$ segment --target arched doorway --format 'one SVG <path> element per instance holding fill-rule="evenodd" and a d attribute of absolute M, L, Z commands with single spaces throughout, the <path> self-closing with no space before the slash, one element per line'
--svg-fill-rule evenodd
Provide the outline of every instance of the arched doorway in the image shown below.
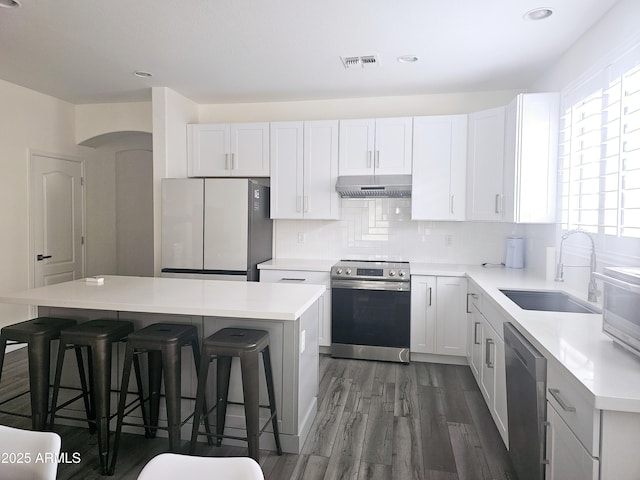
<path fill-rule="evenodd" d="M 81 143 L 86 146 L 95 148 L 95 157 L 87 164 L 86 183 L 87 207 L 87 274 L 107 274 L 149 276 L 154 276 L 153 196 L 152 134 L 144 132 L 115 132 L 96 136 Z"/>

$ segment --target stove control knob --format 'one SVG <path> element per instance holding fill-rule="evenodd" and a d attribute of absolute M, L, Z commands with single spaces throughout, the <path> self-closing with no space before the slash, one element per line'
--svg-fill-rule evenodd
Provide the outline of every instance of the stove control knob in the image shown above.
<path fill-rule="evenodd" d="M 404 277 L 406 274 L 406 272 L 402 270 L 401 271 L 400 270 L 398 274 L 400 277 Z"/>
<path fill-rule="evenodd" d="M 349 268 L 347 268 L 345 272 L 348 276 L 349 275 L 352 273 L 352 270 Z"/>
<path fill-rule="evenodd" d="M 342 268 L 337 268 L 336 270 L 336 274 L 340 275 L 340 273 L 341 275 L 343 271 Z"/>
<path fill-rule="evenodd" d="M 396 273 L 394 270 L 390 270 L 389 272 L 389 276 L 392 277 L 393 277 L 397 274 Z"/>

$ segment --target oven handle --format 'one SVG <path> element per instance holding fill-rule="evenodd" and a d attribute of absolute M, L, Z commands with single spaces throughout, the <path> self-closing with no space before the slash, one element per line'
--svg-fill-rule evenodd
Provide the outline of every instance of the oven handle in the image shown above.
<path fill-rule="evenodd" d="M 376 290 L 410 292 L 410 282 L 381 281 L 353 280 L 332 280 L 331 287 L 333 289 L 346 289 L 369 290 Z"/>
<path fill-rule="evenodd" d="M 633 284 L 611 277 L 607 275 L 596 272 L 593 272 L 594 277 L 599 279 L 605 282 L 636 294 L 640 294 L 640 285 Z"/>

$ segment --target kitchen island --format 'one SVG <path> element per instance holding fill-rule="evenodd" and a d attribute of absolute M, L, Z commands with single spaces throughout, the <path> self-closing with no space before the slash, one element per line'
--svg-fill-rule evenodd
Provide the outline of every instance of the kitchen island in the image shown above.
<path fill-rule="evenodd" d="M 272 365 L 283 451 L 299 454 L 317 411 L 318 367 L 318 300 L 326 289 L 321 285 L 268 284 L 249 282 L 141 277 L 105 276 L 103 284 L 88 282 L 83 279 L 12 293 L 0 294 L 0 302 L 38 306 L 38 316 L 52 316 L 76 319 L 80 322 L 98 318 L 114 318 L 133 321 L 136 329 L 157 322 L 187 323 L 196 325 L 202 339 L 222 328 L 232 326 L 265 329 L 270 333 Z M 183 397 L 195 397 L 196 379 L 192 361 L 186 348 L 183 354 Z M 244 420 L 242 407 L 229 408 L 227 422 L 229 434 L 243 436 Z M 241 401 L 242 397 L 239 368 L 234 361 L 229 401 Z M 113 385 L 119 385 L 121 359 L 114 361 Z M 260 448 L 275 448 L 272 436 L 263 434 Z M 193 408 L 192 400 L 183 400 L 183 412 L 186 417 Z M 190 439 L 191 426 L 187 423 L 182 430 L 183 439 Z M 65 374 L 67 383 L 71 383 L 77 372 L 70 368 Z M 261 404 L 266 401 L 266 387 L 262 383 L 260 392 Z M 123 356 L 125 350 L 121 347 L 117 355 Z"/>

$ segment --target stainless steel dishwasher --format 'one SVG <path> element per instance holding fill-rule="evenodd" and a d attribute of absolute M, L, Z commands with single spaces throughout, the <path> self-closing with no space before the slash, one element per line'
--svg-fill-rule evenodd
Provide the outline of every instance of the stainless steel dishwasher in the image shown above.
<path fill-rule="evenodd" d="M 546 411 L 546 360 L 512 324 L 507 322 L 504 326 L 507 403 L 509 444 L 509 453 L 519 480 L 543 480 L 545 476 L 545 433 Z"/>

